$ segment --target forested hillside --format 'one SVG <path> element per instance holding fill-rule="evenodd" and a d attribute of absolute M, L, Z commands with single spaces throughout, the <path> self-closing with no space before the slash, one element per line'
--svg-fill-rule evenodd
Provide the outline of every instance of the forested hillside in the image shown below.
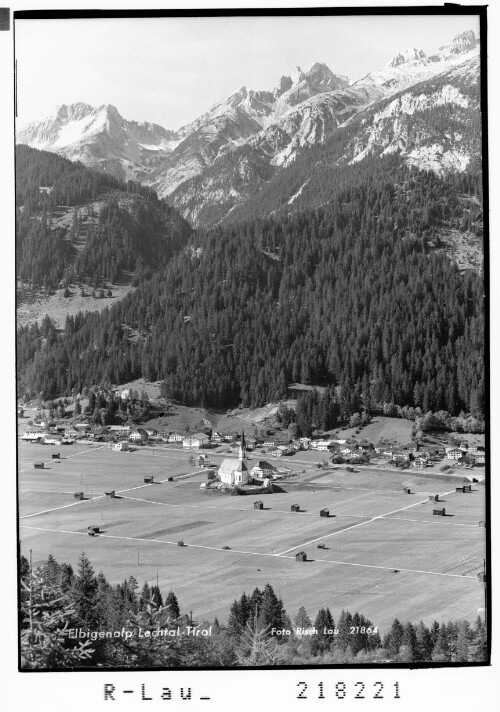
<path fill-rule="evenodd" d="M 16 196 L 17 218 L 16 251 L 17 275 L 23 286 L 33 289 L 44 287 L 48 291 L 62 282 L 67 284 L 77 280 L 97 287 L 103 280 L 116 281 L 123 278 L 124 271 L 140 277 L 153 269 L 166 264 L 174 252 L 185 244 L 191 233 L 190 227 L 176 211 L 158 198 L 152 190 L 130 181 L 126 184 L 50 153 L 19 145 L 16 150 Z"/>
<path fill-rule="evenodd" d="M 37 326 L 20 330 L 18 358 L 20 381 L 28 392 L 53 396 L 96 383 L 119 383 L 139 376 L 164 380 L 165 393 L 185 403 L 223 407 L 239 404 L 257 406 L 284 396 L 288 382 L 340 385 L 344 400 L 353 411 L 386 401 L 436 411 L 482 413 L 484 402 L 483 324 L 483 286 L 481 276 L 472 272 L 461 273 L 446 256 L 431 251 L 427 243 L 440 220 L 454 221 L 458 230 L 469 218 L 455 198 L 461 188 L 457 181 L 475 180 L 466 176 L 442 178 L 397 165 L 392 158 L 379 160 L 380 169 L 371 174 L 362 173 L 339 189 L 335 200 L 323 209 L 221 227 L 196 235 L 190 249 L 178 254 L 168 266 L 111 310 L 70 319 L 63 335 L 39 333 Z"/>

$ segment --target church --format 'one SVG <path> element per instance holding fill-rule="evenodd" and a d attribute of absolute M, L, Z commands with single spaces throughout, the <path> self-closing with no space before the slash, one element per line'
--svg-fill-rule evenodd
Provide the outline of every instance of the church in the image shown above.
<path fill-rule="evenodd" d="M 238 459 L 234 458 L 224 458 L 218 470 L 218 475 L 221 482 L 232 485 L 246 485 L 252 480 L 246 460 L 246 447 L 244 434 L 242 431 Z"/>

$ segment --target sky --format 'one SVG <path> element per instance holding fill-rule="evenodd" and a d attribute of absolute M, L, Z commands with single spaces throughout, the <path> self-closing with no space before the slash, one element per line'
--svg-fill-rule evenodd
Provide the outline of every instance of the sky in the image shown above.
<path fill-rule="evenodd" d="M 456 34 L 471 29 L 479 36 L 478 16 L 456 15 L 394 16 L 314 17 L 310 16 L 195 18 L 17 20 L 15 24 L 17 80 L 18 127 L 50 115 L 58 105 L 82 101 L 91 105 L 114 104 L 125 119 L 154 122 L 174 130 L 193 120 L 218 101 L 244 85 L 249 89 L 273 90 L 282 75 L 289 75 L 297 65 L 306 70 L 315 62 L 325 62 L 332 71 L 355 80 L 374 70 L 382 68 L 399 52 L 414 46 L 431 55 L 442 45 L 449 44 Z"/>

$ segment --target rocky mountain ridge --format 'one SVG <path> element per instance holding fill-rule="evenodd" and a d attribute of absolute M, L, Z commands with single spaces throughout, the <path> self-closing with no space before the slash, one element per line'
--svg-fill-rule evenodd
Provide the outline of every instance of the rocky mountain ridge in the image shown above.
<path fill-rule="evenodd" d="M 19 134 L 18 142 L 46 149 L 120 177 L 135 178 L 153 187 L 195 225 L 202 224 L 211 205 L 225 205 L 224 209 L 215 211 L 217 222 L 277 172 L 289 165 L 307 148 L 325 144 L 339 129 L 354 124 L 360 129 L 340 161 L 360 161 L 367 156 L 398 152 L 409 163 L 439 172 L 464 170 L 471 161 L 471 137 L 459 129 L 446 136 L 407 119 L 415 114 L 451 107 L 467 110 L 472 100 L 462 94 L 460 82 L 479 85 L 478 41 L 473 32 L 464 32 L 429 57 L 420 48 L 411 48 L 394 56 L 383 69 L 375 71 L 355 82 L 334 73 L 324 63 L 316 63 L 304 73 L 298 66 L 290 76 L 283 76 L 273 91 L 255 91 L 241 87 L 190 123 L 173 132 L 154 124 L 140 124 L 123 119 L 113 106 L 93 108 L 83 103 L 60 108 L 54 117 L 31 125 Z M 423 84 L 441 77 L 439 90 L 429 93 Z M 426 100 L 420 99 L 411 89 L 420 86 Z M 365 115 L 373 118 L 372 124 L 358 120 Z M 389 106 L 385 103 L 392 97 L 397 97 Z M 429 149 L 430 137 L 435 141 Z"/>

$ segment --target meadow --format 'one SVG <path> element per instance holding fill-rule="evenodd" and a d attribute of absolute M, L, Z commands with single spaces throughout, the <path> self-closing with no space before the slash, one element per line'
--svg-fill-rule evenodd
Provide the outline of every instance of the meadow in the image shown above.
<path fill-rule="evenodd" d="M 21 551 L 27 557 L 31 548 L 35 566 L 51 555 L 75 566 L 80 552 L 85 551 L 97 572 L 102 571 L 113 584 L 134 575 L 139 584 L 158 582 L 163 593 L 174 590 L 184 611 L 191 611 L 197 620 L 227 619 L 230 604 L 243 593 L 271 582 L 292 618 L 302 604 L 312 616 L 321 607 L 329 605 L 335 618 L 343 608 L 361 612 L 384 630 L 396 618 L 415 622 L 464 618 L 472 620 L 484 609 L 484 588 L 476 576 L 483 568 L 486 529 L 478 525 L 485 517 L 484 483 L 474 483 L 470 493 L 456 493 L 457 478 L 378 470 L 349 473 L 343 468 L 316 474 L 309 468 L 291 482 L 279 482 L 280 491 L 265 495 L 233 497 L 199 489 L 206 475 L 187 461 L 192 453 L 163 449 L 140 448 L 133 453 L 113 451 L 106 446 L 76 444 L 55 448 L 62 455 L 60 461 L 50 459 L 54 447 L 19 443 L 18 458 L 19 507 Z M 99 525 L 101 533 L 93 538 L 86 533 L 89 525 Z M 402 482 L 412 479 L 411 495 L 403 493 Z M 435 506 L 446 508 L 446 517 L 432 515 Z M 308 554 L 305 562 L 297 562 L 294 555 L 301 550 Z M 263 500 L 264 510 L 253 509 L 254 499 Z M 429 501 L 429 495 L 440 494 L 441 505 Z M 330 517 L 319 517 L 321 508 L 329 508 Z M 44 460 L 45 469 L 34 469 L 34 462 Z M 73 499 L 77 491 L 84 491 L 84 500 Z M 291 504 L 299 504 L 301 512 L 290 512 Z M 146 476 L 154 477 L 154 484 L 143 483 Z M 105 493 L 115 489 L 116 498 L 107 497 Z"/>

